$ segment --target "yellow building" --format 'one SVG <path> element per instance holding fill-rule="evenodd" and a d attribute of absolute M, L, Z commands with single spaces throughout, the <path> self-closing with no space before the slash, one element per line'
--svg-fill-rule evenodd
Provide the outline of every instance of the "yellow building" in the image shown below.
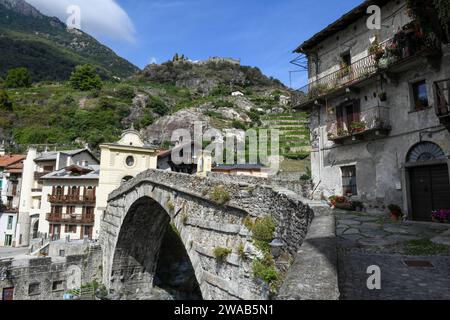
<path fill-rule="evenodd" d="M 117 143 L 100 145 L 101 153 L 100 173 L 96 209 L 94 233 L 98 239 L 100 224 L 103 214 L 106 209 L 108 197 L 110 193 L 118 188 L 125 182 L 135 177 L 139 174 L 149 169 L 156 169 L 158 157 L 157 154 L 161 151 L 156 148 L 145 145 L 141 135 L 136 131 L 132 129 L 123 132 L 121 138 Z"/>

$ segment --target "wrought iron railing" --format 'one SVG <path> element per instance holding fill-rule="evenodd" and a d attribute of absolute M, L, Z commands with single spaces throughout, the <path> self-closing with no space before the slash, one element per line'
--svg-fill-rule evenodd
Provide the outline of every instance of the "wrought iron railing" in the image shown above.
<path fill-rule="evenodd" d="M 368 50 L 371 54 L 359 60 L 332 73 L 311 81 L 305 86 L 299 89 L 292 94 L 293 105 L 298 106 L 317 99 L 343 87 L 347 87 L 357 82 L 375 74 L 380 70 L 390 68 L 412 57 L 420 55 L 424 55 L 428 57 L 441 55 L 441 44 L 435 41 L 434 43 L 426 40 L 422 32 L 421 33 L 413 23 L 406 26 L 392 38 L 380 43 L 376 50 Z"/>
<path fill-rule="evenodd" d="M 292 98 L 294 105 L 299 105 L 305 102 L 316 99 L 333 91 L 350 85 L 374 74 L 377 70 L 377 64 L 373 55 L 369 55 L 349 65 L 329 74 L 309 83 L 309 84 L 296 91 Z"/>
<path fill-rule="evenodd" d="M 90 224 L 94 223 L 95 219 L 95 218 L 94 214 L 65 214 L 53 213 L 49 213 L 46 215 L 46 219 L 50 222 L 61 223 L 65 223 L 86 224 Z"/>
<path fill-rule="evenodd" d="M 339 121 L 336 119 L 330 119 L 327 123 L 328 138 L 331 140 L 336 140 L 364 133 L 370 131 L 378 130 L 389 131 L 391 127 L 389 107 L 377 107 L 379 106 L 362 111 L 359 115 L 354 115 L 354 119 L 359 119 L 359 121 Z"/>

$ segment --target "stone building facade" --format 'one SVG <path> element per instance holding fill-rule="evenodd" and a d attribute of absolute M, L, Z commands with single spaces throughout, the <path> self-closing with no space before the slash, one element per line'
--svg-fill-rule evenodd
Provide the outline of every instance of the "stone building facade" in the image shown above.
<path fill-rule="evenodd" d="M 299 46 L 295 51 L 307 57 L 309 78 L 308 84 L 293 95 L 293 103 L 298 110 L 311 110 L 312 170 L 315 197 L 323 199 L 333 195 L 344 195 L 363 202 L 368 210 L 383 211 L 388 204 L 400 205 L 410 219 L 429 221 L 433 210 L 450 208 L 450 185 L 449 181 L 450 149 L 449 119 L 450 111 L 450 48 L 448 44 L 426 42 L 423 33 L 408 13 L 406 1 L 365 1 L 365 2 Z M 367 7 L 371 4 L 378 4 L 381 8 L 381 30 L 370 30 L 367 26 Z"/>
<path fill-rule="evenodd" d="M 102 268 L 102 252 L 100 246 L 90 246 L 85 248 L 85 252 L 81 254 L 66 255 L 65 257 L 54 257 L 40 258 L 32 257 L 24 259 L 0 259 L 0 300 L 62 300 L 65 293 L 73 289 L 79 289 L 83 285 L 91 283 L 94 281 L 101 283 Z"/>

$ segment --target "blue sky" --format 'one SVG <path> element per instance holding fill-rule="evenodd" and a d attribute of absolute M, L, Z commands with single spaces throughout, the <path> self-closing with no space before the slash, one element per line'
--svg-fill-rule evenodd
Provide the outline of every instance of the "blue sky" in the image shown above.
<path fill-rule="evenodd" d="M 243 64 L 259 67 L 266 75 L 276 77 L 289 86 L 289 71 L 296 68 L 289 63 L 296 56 L 291 52 L 302 42 L 362 2 L 362 0 L 179 0 L 27 0 L 45 13 L 58 16 L 64 21 L 65 10 L 64 3 L 75 3 L 81 6 L 84 19 L 82 29 L 92 34 L 119 54 L 141 68 L 153 61 L 160 63 L 171 59 L 175 52 L 184 54 L 193 60 L 201 60 L 213 56 L 240 58 Z M 294 79 L 293 87 L 300 87 L 305 79 L 298 74 Z"/>

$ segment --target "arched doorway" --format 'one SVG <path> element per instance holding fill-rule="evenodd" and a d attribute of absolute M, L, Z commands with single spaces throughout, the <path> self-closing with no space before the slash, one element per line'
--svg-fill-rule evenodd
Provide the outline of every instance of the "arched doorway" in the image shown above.
<path fill-rule="evenodd" d="M 131 207 L 122 223 L 114 254 L 111 276 L 111 290 L 122 298 L 135 300 L 136 299 L 167 299 L 169 295 L 171 299 L 190 300 L 202 299 L 200 288 L 196 278 L 194 269 L 182 241 L 175 227 L 171 225 L 169 215 L 160 204 L 147 196 L 136 201 Z M 161 290 L 155 290 L 155 286 Z"/>
<path fill-rule="evenodd" d="M 406 166 L 408 170 L 410 183 L 410 187 L 411 219 L 418 221 L 432 221 L 431 215 L 433 210 L 446 209 L 450 209 L 450 189 L 449 168 L 447 164 L 447 157 L 444 152 L 437 144 L 430 142 L 422 142 L 412 147 L 407 156 L 407 161 Z"/>

